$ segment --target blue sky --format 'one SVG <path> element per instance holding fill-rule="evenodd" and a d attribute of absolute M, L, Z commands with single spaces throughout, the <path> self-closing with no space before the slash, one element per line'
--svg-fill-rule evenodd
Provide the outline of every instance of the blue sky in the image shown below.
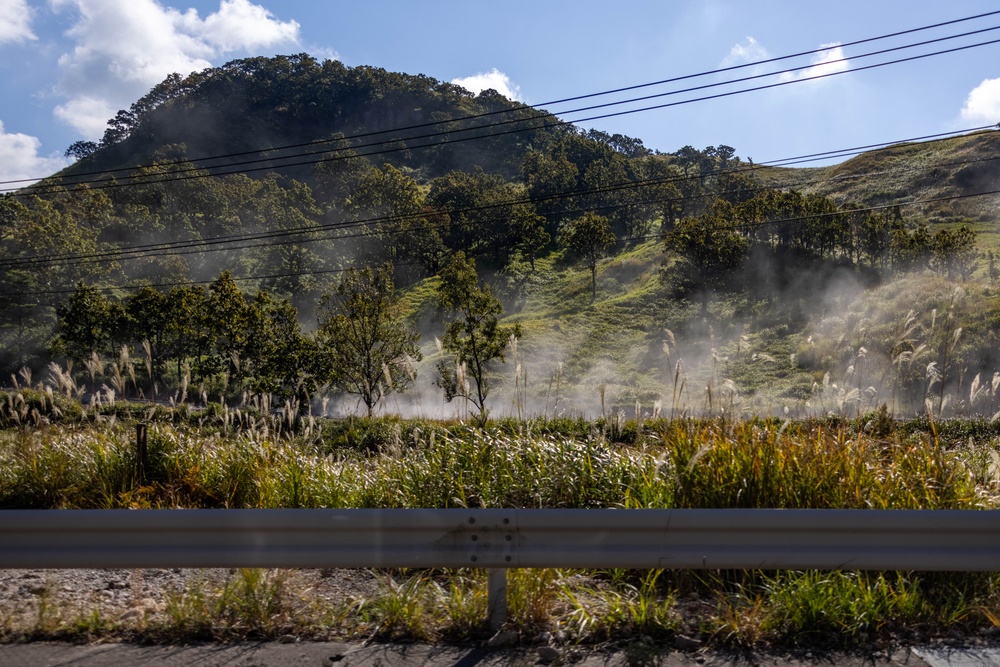
<path fill-rule="evenodd" d="M 741 70 L 741 76 L 847 57 L 847 63 L 821 65 L 809 73 L 836 71 L 928 51 L 999 39 L 1000 30 L 879 58 L 860 58 L 869 51 L 1000 25 L 1000 15 L 876 43 L 839 49 L 839 44 L 1000 9 L 996 3 L 974 0 L 841 0 L 835 4 L 800 0 L 580 0 L 569 2 L 509 0 L 503 3 L 427 0 L 0 0 L 0 180 L 44 176 L 66 164 L 62 151 L 77 139 L 99 139 L 106 121 L 172 72 L 186 73 L 246 56 L 307 52 L 319 58 L 337 58 L 349 66 L 368 65 L 462 83 L 473 90 L 485 86 L 562 115 L 577 105 L 545 105 L 554 100 L 716 69 L 720 67 L 821 48 L 828 51 L 791 62 Z M 698 148 L 725 143 L 758 162 L 1000 122 L 1000 43 L 956 53 L 762 91 L 590 122 L 585 125 L 639 137 L 649 147 L 668 152 L 690 143 Z M 678 84 L 640 90 L 632 95 L 667 92 Z M 688 83 L 721 82 L 734 75 L 716 75 Z"/>

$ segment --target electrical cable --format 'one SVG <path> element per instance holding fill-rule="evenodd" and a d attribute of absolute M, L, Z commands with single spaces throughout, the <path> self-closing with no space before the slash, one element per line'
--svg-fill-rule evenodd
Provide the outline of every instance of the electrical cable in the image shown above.
<path fill-rule="evenodd" d="M 161 163 L 166 165 L 189 162 L 197 162 L 235 157 L 294 148 L 299 148 L 357 138 L 430 127 L 514 112 L 519 110 L 530 109 L 614 94 L 729 72 L 826 52 L 835 47 L 844 48 L 938 28 L 979 19 L 1000 14 L 998 10 L 923 26 L 806 51 L 655 81 L 544 102 L 532 106 L 524 105 L 515 108 L 469 115 L 442 121 L 437 121 L 357 134 L 350 137 L 320 140 L 234 153 Z M 153 165 L 138 165 L 104 171 L 84 172 L 75 176 L 104 174 L 146 168 Z M 41 179 L 0 180 L 0 185 L 36 181 Z M 982 31 L 974 31 L 966 34 L 975 34 Z"/>
<path fill-rule="evenodd" d="M 823 78 L 834 74 L 845 73 L 855 71 L 859 71 L 888 64 L 893 64 L 896 62 L 903 62 L 931 56 L 932 55 L 938 55 L 942 53 L 948 53 L 984 45 L 996 43 L 1000 40 L 994 40 L 983 44 L 969 45 L 935 53 L 921 55 L 903 59 L 889 63 L 881 63 L 876 65 L 839 72 L 829 74 L 815 77 L 799 79 L 795 81 L 799 81 L 809 80 L 812 78 Z M 559 197 L 574 197 L 583 195 L 614 191 L 613 187 L 612 189 L 603 189 L 588 191 L 578 191 L 556 195 Z M 633 183 L 624 184 L 622 187 L 629 188 L 633 188 L 642 187 L 644 184 L 631 182 Z M 318 232 L 314 227 L 309 229 L 305 229 L 300 232 L 292 232 L 294 233 L 310 234 Z M 782 82 L 761 87 L 764 88 L 773 87 L 779 85 L 786 85 L 789 83 L 793 83 L 794 81 Z M 791 157 L 777 162 L 785 165 L 793 163 Z M 497 206 L 508 206 L 523 202 L 505 202 L 495 205 Z M 825 154 L 830 155 L 835 154 L 842 155 L 844 151 L 829 151 Z M 351 224 L 360 226 L 362 224 L 368 224 L 367 222 L 355 221 L 349 224 Z M 250 237 L 246 238 L 237 239 L 236 243 L 241 240 L 252 240 L 258 237 Z M 723 96 L 740 92 L 748 92 L 746 91 L 733 91 L 719 96 Z M 977 193 L 969 196 L 979 196 L 983 194 L 992 194 L 990 193 Z M 115 251 L 119 255 L 123 252 L 130 252 L 129 250 Z M 634 203 L 627 204 L 625 205 L 631 206 L 638 205 Z M 288 232 L 278 232 L 278 234 L 284 235 Z M 194 243 L 204 243 L 203 239 L 198 241 Z M 225 241 L 226 242 L 234 242 L 232 239 Z M 814 159 L 824 159 L 820 157 L 811 158 Z M 629 113 L 640 110 L 634 110 L 626 113 Z M 673 106 L 672 104 L 670 105 L 661 105 L 664 106 Z M 652 108 L 662 108 L 660 107 L 649 107 Z M 132 250 L 131 252 L 135 252 L 138 250 Z M 901 49 L 906 47 L 897 47 Z M 958 196 L 957 198 L 962 198 L 962 196 Z M 243 249 L 242 247 L 234 249 Z M 613 115 L 621 115 L 619 114 L 610 114 Z M 984 128 L 975 128 L 978 129 L 986 129 Z M 713 97 L 720 97 L 718 96 L 710 96 Z M 935 200 L 927 200 L 930 201 L 937 201 Z M 177 254 L 175 253 L 167 253 L 170 254 Z M 574 122 L 580 122 L 578 120 Z M 980 32 L 984 31 L 976 31 Z"/>
<path fill-rule="evenodd" d="M 755 222 L 746 222 L 716 227 L 711 229 L 750 229 L 790 222 L 797 222 L 854 213 L 874 212 L 916 205 L 951 201 L 993 195 L 1000 195 L 1000 189 L 986 192 L 946 196 L 924 199 L 912 200 L 890 204 L 885 204 L 840 211 L 813 214 Z M 316 275 L 342 273 L 351 269 L 376 268 L 388 264 L 383 262 L 376 266 L 324 269 L 237 277 L 233 277 L 234 281 L 245 282 L 287 277 L 298 277 Z M 100 290 L 136 290 L 145 287 L 161 288 L 211 284 L 217 279 L 200 281 L 184 281 L 96 287 Z M 76 293 L 76 289 L 24 291 L 18 293 L 23 296 L 43 296 Z M 619 239 L 616 243 L 626 243 L 659 238 L 659 234 Z M 415 266 L 419 264 L 411 262 L 390 263 L 392 267 Z"/>
<path fill-rule="evenodd" d="M 772 225 L 860 213 L 867 213 L 918 205 L 960 200 L 993 195 L 1000 195 L 1000 189 L 991 191 L 918 199 L 819 213 L 753 222 L 740 222 L 719 226 L 713 229 L 753 229 Z M 348 269 L 318 269 L 305 271 L 246 276 L 240 277 L 240 281 L 264 280 L 285 277 L 295 277 L 339 273 Z M 170 287 L 194 284 L 209 284 L 215 280 L 207 281 L 187 281 L 138 285 L 103 286 L 99 289 L 117 289 L 121 290 L 138 289 L 142 287 Z M 62 289 L 19 292 L 25 296 L 34 296 L 75 293 L 76 289 Z M 646 235 L 619 239 L 618 243 L 626 243 L 657 238 L 661 235 Z M 394 267 L 418 265 L 410 263 L 392 263 Z M 613 207 L 637 205 L 633 203 Z M 593 207 L 598 210 L 603 207 Z"/>
<path fill-rule="evenodd" d="M 211 251 L 203 249 L 212 246 L 318 234 L 358 227 L 437 215 L 442 212 L 421 212 L 409 215 L 389 215 L 289 229 L 141 245 L 93 253 L 60 254 L 0 260 L 0 267 L 22 267 L 59 262 L 63 264 L 91 263 L 107 260 L 123 260 L 147 258 L 153 256 L 185 255 Z M 506 207 L 593 195 L 607 194 L 623 190 L 644 188 L 727 174 L 745 173 L 776 163 L 786 166 L 833 154 L 844 156 L 875 148 L 929 139 L 939 141 L 961 134 L 987 129 L 991 126 L 945 133 L 938 133 L 911 138 L 774 160 L 733 170 L 719 170 L 702 174 L 630 181 L 594 188 L 556 193 L 548 196 L 510 200 L 490 204 L 445 211 L 449 215 L 478 212 Z M 227 251 L 277 244 L 271 243 L 213 249 Z M 983 161 L 978 158 L 969 160 L 941 164 L 936 166 L 953 166 Z M 293 241 L 299 243 L 328 239 L 323 237 Z M 200 248 L 193 252 L 180 253 L 176 251 L 188 248 Z M 358 235 L 335 237 L 339 239 L 370 235 L 363 233 Z M 799 181 L 791 185 L 798 187 L 808 183 Z M 834 179 L 815 179 L 810 182 L 820 182 Z"/>
<path fill-rule="evenodd" d="M 286 156 L 276 156 L 203 168 L 225 170 L 212 173 L 200 173 L 200 169 L 187 169 L 162 175 L 143 175 L 144 181 L 120 183 L 113 177 L 48 185 L 44 184 L 24 191 L 23 195 L 44 194 L 70 186 L 93 185 L 92 190 L 162 183 L 288 168 L 424 148 L 433 148 L 448 144 L 501 136 L 535 130 L 561 127 L 578 123 L 649 111 L 790 85 L 912 61 L 1000 43 L 998 39 L 842 70 L 668 103 L 581 118 L 545 122 L 550 116 L 536 116 L 531 118 L 509 120 L 487 125 L 409 137 L 394 137 L 388 140 L 349 148 L 352 152 L 356 149 L 391 144 L 389 148 L 361 153 L 331 156 L 329 150 Z M 816 63 L 782 71 L 755 75 L 731 81 L 713 83 L 686 89 L 576 109 L 563 113 L 576 113 L 722 86 L 816 68 Z M 961 34 L 825 62 L 818 66 L 829 65 L 980 33 L 1000 29 L 996 26 Z M 510 129 L 505 131 L 467 137 L 453 137 L 455 133 L 487 129 L 515 123 L 528 123 L 542 120 L 542 125 Z M 399 142 L 446 136 L 445 141 L 413 145 L 396 146 Z M 243 169 L 234 168 L 267 162 L 266 166 Z M 14 192 L 14 188 L 0 188 L 0 192 Z M 301 160 L 313 156 L 329 156 L 315 159 Z"/>

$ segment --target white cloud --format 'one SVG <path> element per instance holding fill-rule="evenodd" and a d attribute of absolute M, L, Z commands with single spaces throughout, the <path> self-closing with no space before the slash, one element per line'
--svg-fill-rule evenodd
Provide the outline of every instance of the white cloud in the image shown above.
<path fill-rule="evenodd" d="M 6 133 L 2 121 L 0 121 L 0 181 L 8 181 L 24 179 L 35 179 L 47 176 L 68 165 L 70 161 L 58 155 L 42 156 L 38 154 L 41 143 L 37 137 L 19 133 Z M 2 189 L 27 186 L 28 182 L 0 185 Z"/>
<path fill-rule="evenodd" d="M 836 43 L 819 45 L 823 50 L 813 56 L 810 66 L 797 72 L 781 74 L 780 81 L 791 81 L 812 79 L 841 72 L 847 71 L 850 64 L 845 55 L 841 46 Z"/>
<path fill-rule="evenodd" d="M 298 44 L 300 26 L 296 21 L 280 22 L 264 7 L 252 4 L 249 0 L 223 0 L 218 12 L 209 15 L 203 20 L 199 19 L 196 10 L 189 10 L 184 15 L 184 27 L 188 29 L 192 35 L 198 36 L 220 53 L 251 50 L 270 47 L 276 44 Z"/>
<path fill-rule="evenodd" d="M 333 60 L 337 61 L 341 60 L 340 54 L 334 48 L 311 45 L 305 48 L 305 52 L 320 61 L 329 60 Z"/>
<path fill-rule="evenodd" d="M 520 88 L 512 82 L 508 76 L 494 67 L 491 71 L 467 77 L 453 79 L 451 83 L 464 88 L 476 94 L 488 89 L 492 89 L 511 100 L 520 101 Z"/>
<path fill-rule="evenodd" d="M 1000 79 L 986 79 L 970 92 L 961 113 L 962 118 L 969 121 L 991 124 L 1000 122 Z"/>
<path fill-rule="evenodd" d="M 54 115 L 59 119 L 78 130 L 85 136 L 95 138 L 102 136 L 108 120 L 116 113 L 117 109 L 113 108 L 106 100 L 83 95 L 72 99 L 64 105 L 58 105 L 54 110 Z"/>
<path fill-rule="evenodd" d="M 174 71 L 183 75 L 212 66 L 212 59 L 232 53 L 255 52 L 262 49 L 299 45 L 299 24 L 294 21 L 279 21 L 266 9 L 247 0 L 221 0 L 219 10 L 202 18 L 194 8 L 181 11 L 152 0 L 49 0 L 56 11 L 77 10 L 79 18 L 66 34 L 77 43 L 73 51 L 60 56 L 61 79 L 56 90 L 69 100 L 55 109 L 55 115 L 91 139 L 98 139 L 108 118 L 118 109 L 125 108 Z M 97 124 L 95 116 L 113 109 Z"/>
<path fill-rule="evenodd" d="M 31 10 L 28 6 L 26 0 L 0 0 L 0 44 L 7 42 L 18 42 L 37 39 L 30 28 L 31 18 Z"/>
<path fill-rule="evenodd" d="M 744 41 L 733 46 L 727 56 L 722 60 L 722 67 L 728 67 L 767 59 L 769 55 L 766 49 L 752 36 L 747 36 Z"/>

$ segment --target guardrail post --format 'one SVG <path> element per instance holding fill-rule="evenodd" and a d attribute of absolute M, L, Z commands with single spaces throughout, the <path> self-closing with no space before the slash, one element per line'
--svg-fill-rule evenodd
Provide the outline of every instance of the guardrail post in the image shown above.
<path fill-rule="evenodd" d="M 508 614 L 507 593 L 507 569 L 488 569 L 488 613 L 491 630 L 497 630 L 506 622 Z"/>

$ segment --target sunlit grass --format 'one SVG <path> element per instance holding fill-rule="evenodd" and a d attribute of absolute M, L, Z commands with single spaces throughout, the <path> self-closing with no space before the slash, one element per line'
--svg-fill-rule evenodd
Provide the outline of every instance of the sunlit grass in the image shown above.
<path fill-rule="evenodd" d="M 842 426 L 772 420 L 654 420 L 643 422 L 563 422 L 566 434 L 527 421 L 519 432 L 504 422 L 482 431 L 459 425 L 396 422 L 363 448 L 327 445 L 322 436 L 280 437 L 260 428 L 227 433 L 162 422 L 149 427 L 146 480 L 139 484 L 132 426 L 120 423 L 91 426 L 53 426 L 33 431 L 0 432 L 0 506 L 46 508 L 187 507 L 256 508 L 278 507 L 383 508 L 409 507 L 724 508 L 856 508 L 933 509 L 992 508 L 998 505 L 996 453 L 990 444 L 944 448 L 929 434 L 902 430 L 887 438 L 871 437 Z"/>

